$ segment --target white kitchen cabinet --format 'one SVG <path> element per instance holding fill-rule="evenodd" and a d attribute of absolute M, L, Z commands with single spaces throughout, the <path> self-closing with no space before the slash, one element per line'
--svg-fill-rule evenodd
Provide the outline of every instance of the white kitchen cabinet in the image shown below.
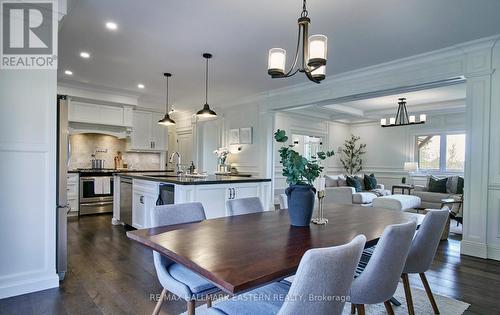
<path fill-rule="evenodd" d="M 130 118 L 131 114 L 130 115 L 131 108 L 126 106 L 113 106 L 96 104 L 71 101 L 68 105 L 68 121 L 74 122 L 103 125 L 120 126 L 130 127 L 132 122 Z"/>
<path fill-rule="evenodd" d="M 229 197 L 229 191 L 230 187 L 226 185 L 199 185 L 195 187 L 196 193 L 196 200 L 202 203 L 204 208 L 207 219 L 222 217 L 226 216 L 226 204 L 225 204 Z"/>
<path fill-rule="evenodd" d="M 67 176 L 67 201 L 69 205 L 70 209 L 69 210 L 68 216 L 76 216 L 78 215 L 79 207 L 79 177 L 78 173 L 68 173 Z"/>
<path fill-rule="evenodd" d="M 156 205 L 156 201 L 158 197 L 158 188 L 159 186 L 157 182 L 148 181 L 140 180 L 133 179 L 132 213 L 132 227 L 139 229 L 144 228 L 151 227 L 151 222 L 150 215 L 152 208 Z"/>
<path fill-rule="evenodd" d="M 168 129 L 166 126 L 158 124 L 158 121 L 162 119 L 164 116 L 164 114 L 158 113 L 152 113 L 152 124 L 153 122 L 152 129 L 152 136 L 153 146 L 155 150 L 164 151 L 168 150 L 167 149 L 168 137 Z"/>
<path fill-rule="evenodd" d="M 138 110 L 134 110 L 132 116 L 133 127 L 128 145 L 128 151 L 167 151 L 167 136 L 168 132 L 166 127 L 158 124 L 158 122 L 163 116 L 162 114 L 146 111 Z"/>
<path fill-rule="evenodd" d="M 192 185 L 175 185 L 175 203 L 194 202 L 201 202 L 205 210 L 205 214 L 208 220 L 209 219 L 227 216 L 228 214 L 226 206 L 226 201 L 232 199 L 236 199 L 252 197 L 259 197 L 261 200 L 265 209 L 269 209 L 270 195 L 270 182 L 250 182 L 246 183 L 222 184 Z"/>

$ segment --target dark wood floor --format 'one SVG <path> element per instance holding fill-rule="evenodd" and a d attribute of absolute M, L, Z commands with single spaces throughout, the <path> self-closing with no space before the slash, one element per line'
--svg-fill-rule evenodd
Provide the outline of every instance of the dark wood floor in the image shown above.
<path fill-rule="evenodd" d="M 68 224 L 69 270 L 64 281 L 59 288 L 0 300 L 0 314 L 151 314 L 155 304 L 151 296 L 160 293 L 161 289 L 155 275 L 151 251 L 144 248 L 128 239 L 122 226 L 110 226 L 111 215 L 99 215 L 72 219 Z M 446 242 L 442 242 L 431 270 L 427 274 L 432 289 L 437 293 L 449 296 L 472 304 L 466 314 L 500 314 L 500 262 L 480 259 L 459 255 L 459 241 L 455 238 Z M 185 310 L 185 303 L 172 298 L 162 306 L 162 314 L 179 314 Z M 419 278 L 412 276 L 410 280 L 413 286 L 422 287 Z"/>

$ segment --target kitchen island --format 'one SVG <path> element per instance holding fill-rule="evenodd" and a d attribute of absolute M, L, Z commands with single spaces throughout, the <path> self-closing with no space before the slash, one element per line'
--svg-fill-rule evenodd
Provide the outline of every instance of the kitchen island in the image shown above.
<path fill-rule="evenodd" d="M 220 175 L 209 175 L 205 177 L 187 176 L 176 176 L 171 173 L 158 172 L 156 173 L 115 173 L 114 186 L 113 224 L 125 223 L 139 229 L 151 227 L 150 211 L 159 201 L 164 204 L 172 204 L 190 202 L 202 202 L 207 219 L 227 216 L 226 204 L 227 200 L 251 197 L 260 197 L 265 209 L 272 209 L 271 192 L 271 179 Z"/>

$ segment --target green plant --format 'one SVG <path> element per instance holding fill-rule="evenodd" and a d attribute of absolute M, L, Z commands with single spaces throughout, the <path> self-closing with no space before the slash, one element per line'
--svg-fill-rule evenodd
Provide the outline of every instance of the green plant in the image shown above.
<path fill-rule="evenodd" d="M 319 177 L 324 168 L 319 162 L 325 159 L 334 155 L 334 151 L 319 152 L 309 160 L 304 157 L 294 150 L 292 149 L 294 145 L 284 145 L 279 149 L 280 161 L 283 167 L 283 176 L 285 176 L 289 185 L 304 184 L 308 184 L 312 185 L 315 180 Z M 275 140 L 280 143 L 285 143 L 288 141 L 288 137 L 285 131 L 278 129 L 274 134 Z"/>
<path fill-rule="evenodd" d="M 342 156 L 340 160 L 347 174 L 352 175 L 357 173 L 362 170 L 362 163 L 363 165 L 362 155 L 366 153 L 365 148 L 366 150 L 366 144 L 356 144 L 360 139 L 360 137 L 355 136 L 351 134 L 350 138 L 345 140 L 344 147 L 342 150 Z"/>

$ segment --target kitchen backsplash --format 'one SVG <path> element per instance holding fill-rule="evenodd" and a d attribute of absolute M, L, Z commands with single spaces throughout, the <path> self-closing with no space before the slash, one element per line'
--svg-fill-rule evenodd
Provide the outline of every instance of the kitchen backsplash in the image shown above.
<path fill-rule="evenodd" d="M 126 146 L 126 140 L 117 138 L 109 135 L 97 134 L 76 134 L 70 136 L 71 153 L 69 169 L 86 168 L 91 168 L 91 156 L 96 150 L 100 151 L 107 150 L 107 152 L 96 152 L 96 158 L 105 160 L 104 168 L 114 168 L 114 157 L 118 151 L 122 152 L 123 159 L 124 163 L 128 164 L 128 169 L 153 170 L 161 169 L 160 164 L 160 153 L 134 152 L 125 152 Z"/>

